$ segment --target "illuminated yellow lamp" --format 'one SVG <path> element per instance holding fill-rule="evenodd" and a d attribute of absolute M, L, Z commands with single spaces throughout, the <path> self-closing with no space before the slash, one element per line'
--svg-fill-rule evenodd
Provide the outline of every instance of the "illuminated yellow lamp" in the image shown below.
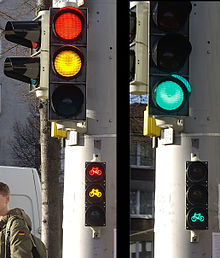
<path fill-rule="evenodd" d="M 57 128 L 57 124 L 55 122 L 51 122 L 51 137 L 60 139 L 61 138 L 66 138 L 67 136 L 67 131 L 62 130 L 58 130 Z"/>
<path fill-rule="evenodd" d="M 99 190 L 100 189 L 94 189 L 94 188 L 89 192 L 89 196 L 92 197 L 96 196 L 95 195 L 99 198 L 103 195 L 102 194 Z"/>
<path fill-rule="evenodd" d="M 144 123 L 143 134 L 144 136 L 148 136 L 152 138 L 153 137 L 160 137 L 161 135 L 161 128 L 157 126 L 156 125 L 156 120 L 153 118 L 149 117 L 148 108 L 148 106 L 147 106 L 145 111 L 144 112 Z"/>
<path fill-rule="evenodd" d="M 62 51 L 58 52 L 58 53 L 55 57 L 54 61 L 54 65 L 56 72 L 60 75 L 64 77 L 73 77 L 77 75 L 80 71 L 82 66 L 82 60 L 80 56 L 74 49 L 65 49 Z"/>

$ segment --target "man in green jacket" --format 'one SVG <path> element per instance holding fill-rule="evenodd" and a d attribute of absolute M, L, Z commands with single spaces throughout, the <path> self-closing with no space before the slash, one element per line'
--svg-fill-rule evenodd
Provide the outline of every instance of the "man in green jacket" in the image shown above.
<path fill-rule="evenodd" d="M 10 192 L 9 188 L 5 183 L 0 182 L 0 258 L 33 258 L 32 251 L 32 242 L 30 236 L 31 225 L 31 221 L 27 214 L 21 212 L 21 209 L 16 208 L 16 209 L 9 210 Z M 9 238 L 8 245 L 5 245 L 6 226 L 9 218 L 14 217 L 14 218 L 10 227 L 10 234 Z M 7 250 L 6 252 L 7 256 L 5 256 L 5 249 Z"/>

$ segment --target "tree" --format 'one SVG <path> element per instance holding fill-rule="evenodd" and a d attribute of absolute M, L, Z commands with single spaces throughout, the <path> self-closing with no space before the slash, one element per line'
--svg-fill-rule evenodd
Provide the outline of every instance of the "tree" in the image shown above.
<path fill-rule="evenodd" d="M 59 159 L 60 151 L 60 142 L 58 139 L 50 137 L 51 125 L 47 118 L 48 106 L 48 100 L 41 99 L 39 107 L 40 117 L 40 133 L 41 155 L 41 171 L 42 193 L 42 239 L 46 246 L 48 250 L 48 258 L 61 258 L 61 217 L 59 212 L 61 203 L 60 200 L 59 178 L 60 158 Z M 48 10 L 52 5 L 52 0 L 38 0 L 37 7 L 37 13 L 42 10 Z"/>
<path fill-rule="evenodd" d="M 27 122 L 24 124 L 18 121 L 15 121 L 13 126 L 14 130 L 14 137 L 8 141 L 11 147 L 11 151 L 12 155 L 16 162 L 16 165 L 22 167 L 31 167 L 35 168 L 39 171 L 41 161 L 40 150 L 40 138 L 39 121 L 39 117 L 32 117 L 31 115 L 27 118 Z M 35 121 L 38 120 L 38 123 Z"/>

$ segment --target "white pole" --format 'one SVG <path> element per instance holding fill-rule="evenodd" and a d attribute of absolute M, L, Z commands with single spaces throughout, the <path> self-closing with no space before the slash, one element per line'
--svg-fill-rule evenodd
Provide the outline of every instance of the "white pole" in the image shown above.
<path fill-rule="evenodd" d="M 91 0 L 87 2 L 88 10 L 88 44 L 87 67 L 87 107 L 88 129 L 87 134 L 78 134 L 78 144 L 73 146 L 70 140 L 66 141 L 65 157 L 64 192 L 63 245 L 63 258 L 90 258 L 94 257 L 101 258 L 110 258 L 115 257 L 116 225 L 116 0 L 107 0 L 95 1 Z M 101 228 L 100 238 L 93 238 L 91 227 L 85 227 L 85 162 L 93 159 L 94 155 L 98 155 L 99 160 L 106 162 L 106 227 Z"/>

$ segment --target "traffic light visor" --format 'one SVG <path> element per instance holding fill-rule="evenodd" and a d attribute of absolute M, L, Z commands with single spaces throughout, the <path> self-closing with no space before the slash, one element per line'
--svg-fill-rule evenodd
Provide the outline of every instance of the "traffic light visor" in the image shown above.
<path fill-rule="evenodd" d="M 76 39 L 81 35 L 85 22 L 85 18 L 82 12 L 79 10 L 73 7 L 64 7 L 57 11 L 54 17 L 54 29 L 57 36 L 63 39 L 68 41 Z"/>
<path fill-rule="evenodd" d="M 68 46 L 60 47 L 54 55 L 54 68 L 58 75 L 67 78 L 72 78 L 78 75 L 80 72 L 82 68 L 83 62 L 84 60 L 82 52 L 76 47 L 70 45 L 66 45 Z"/>

